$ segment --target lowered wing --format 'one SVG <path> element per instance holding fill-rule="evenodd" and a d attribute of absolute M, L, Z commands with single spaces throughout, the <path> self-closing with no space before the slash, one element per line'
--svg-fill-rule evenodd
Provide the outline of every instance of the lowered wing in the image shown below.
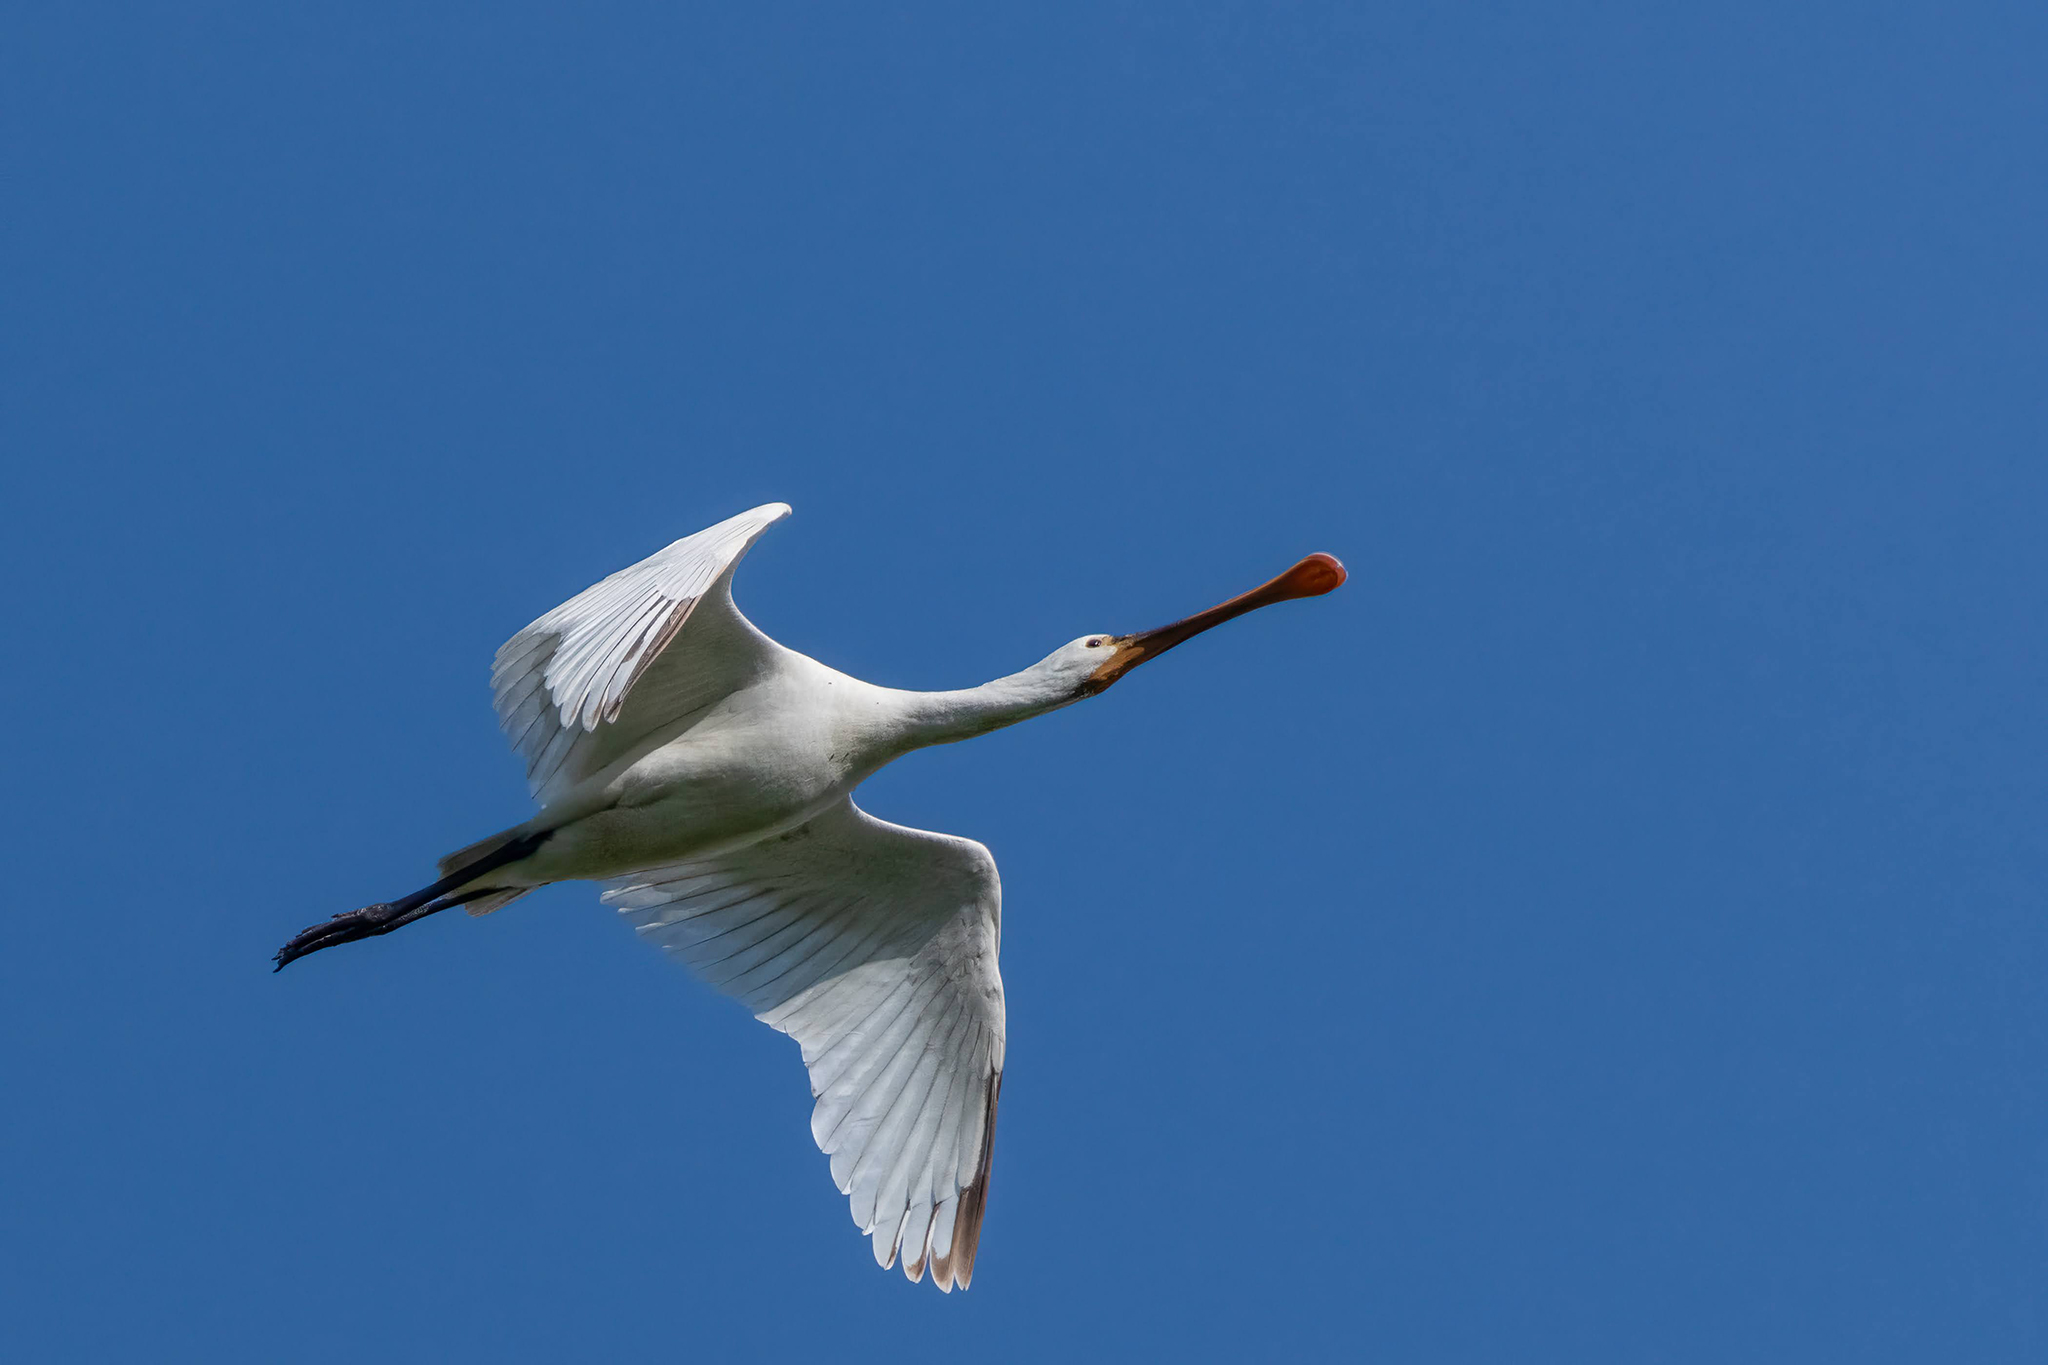
<path fill-rule="evenodd" d="M 646 936 L 800 1044 L 815 1098 L 812 1132 L 880 1265 L 901 1261 L 913 1282 L 930 1266 L 937 1287 L 968 1286 L 979 1239 L 1004 1054 L 1004 999 L 997 967 L 1001 892 L 993 860 L 979 843 L 875 820 L 848 800 L 788 833 L 736 853 L 654 869 L 611 882 L 604 896 Z"/>

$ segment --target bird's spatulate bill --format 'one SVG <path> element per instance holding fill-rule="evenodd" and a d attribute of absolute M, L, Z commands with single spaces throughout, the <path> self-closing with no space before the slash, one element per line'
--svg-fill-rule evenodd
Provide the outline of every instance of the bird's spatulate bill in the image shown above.
<path fill-rule="evenodd" d="M 1108 686 L 1133 667 L 1163 653 L 1195 635 L 1249 611 L 1290 599 L 1326 594 L 1344 583 L 1348 574 L 1337 558 L 1323 552 L 1309 555 L 1270 581 L 1202 612 L 1152 630 L 1121 637 L 1112 658 L 1093 674 L 1098 690 Z"/>

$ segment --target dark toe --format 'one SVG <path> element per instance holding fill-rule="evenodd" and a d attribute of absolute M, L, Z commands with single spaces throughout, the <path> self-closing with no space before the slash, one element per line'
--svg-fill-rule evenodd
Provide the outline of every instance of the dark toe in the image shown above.
<path fill-rule="evenodd" d="M 294 937 L 276 954 L 274 970 L 278 970 L 298 958 L 322 949 L 384 932 L 398 915 L 390 904 L 379 904 L 333 916 L 329 921 L 310 927 Z"/>

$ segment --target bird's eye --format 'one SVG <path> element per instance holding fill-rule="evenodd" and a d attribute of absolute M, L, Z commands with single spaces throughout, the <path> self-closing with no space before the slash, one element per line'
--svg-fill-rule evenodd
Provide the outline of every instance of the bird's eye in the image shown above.
<path fill-rule="evenodd" d="M 1091 637 L 1085 643 L 1086 647 L 1093 648 L 1101 647 L 1105 642 L 1104 637 Z"/>

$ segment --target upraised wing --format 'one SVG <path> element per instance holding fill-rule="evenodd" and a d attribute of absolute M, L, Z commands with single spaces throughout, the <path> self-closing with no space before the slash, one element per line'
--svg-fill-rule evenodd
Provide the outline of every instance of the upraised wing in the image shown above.
<path fill-rule="evenodd" d="M 603 895 L 645 935 L 800 1044 L 816 1100 L 811 1129 L 881 1266 L 901 1258 L 906 1276 L 917 1282 L 928 1264 L 941 1290 L 970 1283 L 983 1212 L 1004 1054 L 1004 998 L 997 966 L 1001 892 L 993 860 L 982 844 L 878 821 L 846 800 L 795 830 L 734 854 L 659 868 L 614 881 Z"/>
<path fill-rule="evenodd" d="M 590 587 L 522 629 L 498 651 L 492 673 L 494 704 L 502 727 L 525 763 L 530 791 L 543 805 L 630 751 L 638 742 L 723 698 L 761 667 L 770 645 L 736 610 L 730 592 L 732 570 L 763 529 L 791 513 L 787 504 L 773 503 L 752 509 L 689 536 Z"/>

